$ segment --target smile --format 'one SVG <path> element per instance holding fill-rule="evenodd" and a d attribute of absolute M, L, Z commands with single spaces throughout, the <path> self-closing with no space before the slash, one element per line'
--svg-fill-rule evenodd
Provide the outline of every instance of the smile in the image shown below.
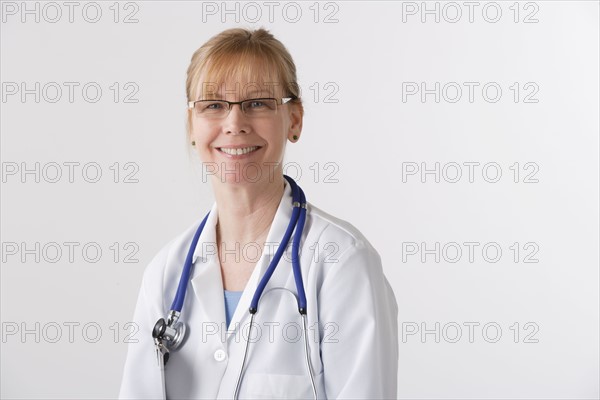
<path fill-rule="evenodd" d="M 227 154 L 232 155 L 242 155 L 250 153 L 255 151 L 259 149 L 261 147 L 257 146 L 251 146 L 253 147 L 237 148 L 216 148 L 220 151 Z"/>

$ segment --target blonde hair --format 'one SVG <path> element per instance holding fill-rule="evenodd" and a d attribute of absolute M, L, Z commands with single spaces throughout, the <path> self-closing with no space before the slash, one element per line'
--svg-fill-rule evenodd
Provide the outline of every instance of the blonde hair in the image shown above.
<path fill-rule="evenodd" d="M 201 96 L 205 96 L 214 92 L 208 88 L 222 85 L 226 81 L 236 82 L 236 87 L 241 82 L 247 82 L 254 85 L 269 86 L 281 86 L 282 90 L 280 94 L 284 97 L 293 97 L 292 102 L 298 104 L 302 115 L 304 111 L 300 95 L 300 90 L 297 80 L 296 67 L 290 54 L 282 43 L 266 30 L 262 28 L 251 30 L 240 28 L 232 28 L 224 31 L 214 36 L 196 50 L 192 56 L 187 72 L 186 89 L 187 101 L 196 101 Z M 191 130 L 191 110 L 188 110 L 187 131 L 189 137 Z M 233 90 L 228 87 L 227 91 Z M 204 78 L 204 82 L 199 81 Z"/>

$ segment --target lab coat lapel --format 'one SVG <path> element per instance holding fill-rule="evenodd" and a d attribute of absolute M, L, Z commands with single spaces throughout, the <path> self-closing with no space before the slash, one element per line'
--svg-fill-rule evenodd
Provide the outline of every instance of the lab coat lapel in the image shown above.
<path fill-rule="evenodd" d="M 257 263 L 243 292 L 230 323 L 227 333 L 227 340 L 230 341 L 236 331 L 249 322 L 249 307 L 257 287 L 275 254 L 289 224 L 292 213 L 292 198 L 290 185 L 285 181 L 284 192 L 268 234 L 266 244 L 263 249 L 262 255 Z M 293 234 L 289 242 L 291 246 Z M 283 256 L 279 264 L 283 264 Z"/>
<path fill-rule="evenodd" d="M 195 262 L 194 271 L 194 276 L 191 281 L 201 318 L 202 323 L 214 323 L 219 327 L 225 326 L 225 316 L 223 284 L 216 244 L 216 225 L 218 218 L 216 202 L 212 208 L 202 233 L 199 239 L 194 255 Z"/>

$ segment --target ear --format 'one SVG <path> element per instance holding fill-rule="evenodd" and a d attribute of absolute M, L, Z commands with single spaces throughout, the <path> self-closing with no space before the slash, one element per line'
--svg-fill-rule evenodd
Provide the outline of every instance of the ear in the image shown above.
<path fill-rule="evenodd" d="M 288 134 L 288 139 L 293 142 L 296 142 L 300 137 L 302 129 L 303 123 L 303 116 L 304 112 L 303 107 L 301 103 L 288 103 L 289 107 L 289 114 L 291 125 Z M 294 141 L 294 136 L 297 138 Z"/>

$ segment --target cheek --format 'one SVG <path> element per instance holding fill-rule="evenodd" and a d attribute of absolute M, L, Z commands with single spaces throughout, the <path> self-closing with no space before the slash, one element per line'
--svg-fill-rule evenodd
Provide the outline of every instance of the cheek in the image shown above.
<path fill-rule="evenodd" d="M 209 138 L 214 137 L 217 131 L 215 127 L 210 125 L 203 122 L 193 121 L 191 125 L 190 134 L 193 140 L 197 142 L 206 142 Z"/>
<path fill-rule="evenodd" d="M 284 117 L 286 116 L 282 116 L 281 119 L 278 120 L 276 125 L 272 128 L 272 137 L 276 138 L 278 141 L 285 142 L 290 126 L 289 121 Z"/>
<path fill-rule="evenodd" d="M 268 131 L 268 135 L 262 136 L 273 146 L 273 150 L 279 150 L 285 146 L 286 137 L 286 133 L 284 132 L 283 125 L 278 125 L 276 126 L 271 126 Z"/>
<path fill-rule="evenodd" d="M 192 118 L 191 124 L 191 128 L 190 130 L 192 135 L 198 135 L 205 127 L 197 121 L 196 121 L 193 119 Z"/>

